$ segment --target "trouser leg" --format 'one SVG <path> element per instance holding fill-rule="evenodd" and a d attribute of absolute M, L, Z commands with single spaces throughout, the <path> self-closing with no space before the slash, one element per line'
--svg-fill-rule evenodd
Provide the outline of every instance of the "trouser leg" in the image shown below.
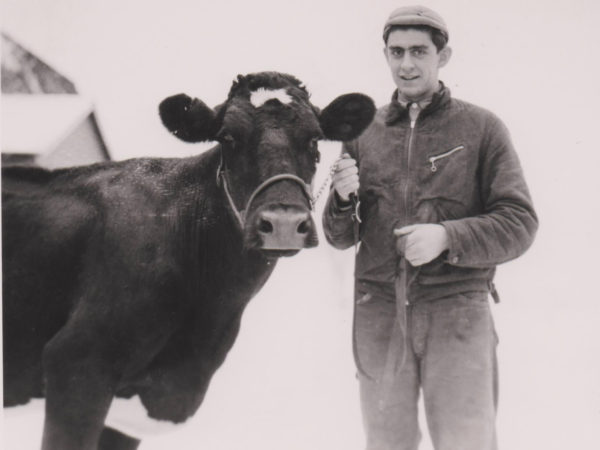
<path fill-rule="evenodd" d="M 391 344 L 391 351 L 401 355 L 404 350 L 404 338 L 401 333 L 393 333 L 397 318 L 395 302 L 365 294 L 359 294 L 356 305 L 355 330 L 355 355 L 359 373 L 361 407 L 367 442 L 367 450 L 416 450 L 421 437 L 418 422 L 419 373 L 414 355 L 408 346 L 401 370 L 396 373 L 390 383 L 382 383 Z"/>
<path fill-rule="evenodd" d="M 422 383 L 426 415 L 432 440 L 436 450 L 493 450 L 497 449 L 495 425 L 497 398 L 497 373 L 496 350 L 497 340 L 488 300 L 483 294 L 459 296 L 455 299 L 446 299 L 436 302 L 429 307 L 429 324 L 422 368 Z"/>

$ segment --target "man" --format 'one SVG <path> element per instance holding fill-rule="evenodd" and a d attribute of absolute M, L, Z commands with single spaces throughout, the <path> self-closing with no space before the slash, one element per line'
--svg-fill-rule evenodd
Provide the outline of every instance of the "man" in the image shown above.
<path fill-rule="evenodd" d="M 356 260 L 354 345 L 368 449 L 417 449 L 421 436 L 418 424 L 417 403 L 422 390 L 429 431 L 436 450 L 487 450 L 496 448 L 495 423 L 497 397 L 496 336 L 487 296 L 498 298 L 492 282 L 496 265 L 520 256 L 532 243 L 538 223 L 519 162 L 503 124 L 491 112 L 451 97 L 449 89 L 438 80 L 438 70 L 450 61 L 447 26 L 438 13 L 418 5 L 393 10 L 384 27 L 384 53 L 396 87 L 391 103 L 379 109 L 371 125 L 359 138 L 344 145 L 342 158 L 338 162 L 323 220 L 327 240 L 337 248 L 346 248 L 361 241 Z M 360 201 L 360 230 L 354 219 L 353 192 Z"/>

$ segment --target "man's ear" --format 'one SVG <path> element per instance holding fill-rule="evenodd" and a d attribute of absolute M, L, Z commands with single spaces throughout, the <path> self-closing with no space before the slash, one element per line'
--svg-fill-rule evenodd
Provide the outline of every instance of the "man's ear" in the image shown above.
<path fill-rule="evenodd" d="M 217 131 L 216 116 L 215 112 L 201 101 L 195 98 L 194 99 L 184 94 L 179 94 L 167 98 L 160 103 L 159 108 L 159 113 L 161 120 L 167 129 L 177 137 L 182 140 L 188 142 L 198 142 L 214 140 Z"/>
<path fill-rule="evenodd" d="M 452 51 L 451 47 L 445 46 L 439 53 L 439 59 L 438 68 L 444 67 L 449 61 L 452 55 Z"/>
<path fill-rule="evenodd" d="M 358 137 L 371 122 L 375 113 L 375 106 L 373 100 L 366 95 L 355 93 L 339 96 L 323 109 L 319 117 L 320 126 L 326 139 L 331 140 L 344 141 L 348 141 Z"/>

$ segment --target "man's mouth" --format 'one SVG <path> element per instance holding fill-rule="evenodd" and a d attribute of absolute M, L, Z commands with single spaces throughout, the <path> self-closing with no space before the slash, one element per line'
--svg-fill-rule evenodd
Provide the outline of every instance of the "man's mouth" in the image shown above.
<path fill-rule="evenodd" d="M 401 76 L 400 78 L 405 81 L 412 81 L 417 79 L 418 77 L 418 75 L 414 75 L 416 76 Z"/>

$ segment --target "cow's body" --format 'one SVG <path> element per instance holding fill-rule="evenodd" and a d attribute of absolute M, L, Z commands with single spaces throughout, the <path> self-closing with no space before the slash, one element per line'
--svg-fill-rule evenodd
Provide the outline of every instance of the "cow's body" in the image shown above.
<path fill-rule="evenodd" d="M 354 98 L 366 111 L 361 119 L 344 121 L 352 129 L 341 135 L 328 129 L 342 108 L 333 109 L 323 125 L 323 114 L 302 104 L 304 89 L 291 77 L 268 73 L 250 76 L 235 83 L 227 102 L 213 113 L 201 103 L 182 96 L 172 97 L 161 108 L 161 117 L 168 128 L 185 141 L 220 140 L 221 144 L 197 157 L 182 159 L 137 159 L 48 172 L 32 168 L 7 168 L 3 170 L 4 394 L 6 407 L 26 403 L 33 397 L 47 397 L 43 449 L 135 448 L 139 442 L 104 426 L 113 397 L 139 398 L 151 418 L 177 423 L 185 422 L 200 406 L 210 380 L 234 342 L 245 306 L 270 276 L 277 258 L 316 244 L 314 226 L 308 212 L 310 206 L 299 180 L 309 183 L 314 173 L 314 157 L 304 143 L 318 132 L 334 138 L 353 137 L 364 128 L 372 116 L 372 104 L 361 96 Z M 248 95 L 260 88 L 285 90 L 295 101 L 285 105 L 281 99 L 251 103 Z M 276 179 L 251 196 L 253 190 L 274 175 Z M 311 114 L 321 121 L 306 122 Z M 279 180 L 280 172 L 290 175 Z"/>
<path fill-rule="evenodd" d="M 181 422 L 190 416 L 200 404 L 209 376 L 222 361 L 236 334 L 243 307 L 268 277 L 276 263 L 257 252 L 242 252 L 242 239 L 215 183 L 205 183 L 215 177 L 218 161 L 217 152 L 213 150 L 196 158 L 179 160 L 134 160 L 40 174 L 45 179 L 29 180 L 25 189 L 22 182 L 23 170 L 4 170 L 5 212 L 5 269 L 4 312 L 8 319 L 4 322 L 7 404 L 20 404 L 41 393 L 42 361 L 39 357 L 46 343 L 60 331 L 71 315 L 73 341 L 84 353 L 102 345 L 114 356 L 120 352 L 119 347 L 137 331 L 135 347 L 127 357 L 127 368 L 116 390 L 117 394 L 138 394 L 153 417 Z M 122 318 L 125 322 L 120 331 L 117 322 Z M 76 312 L 85 316 L 77 321 Z M 19 234 L 14 231 L 26 224 Z"/>

